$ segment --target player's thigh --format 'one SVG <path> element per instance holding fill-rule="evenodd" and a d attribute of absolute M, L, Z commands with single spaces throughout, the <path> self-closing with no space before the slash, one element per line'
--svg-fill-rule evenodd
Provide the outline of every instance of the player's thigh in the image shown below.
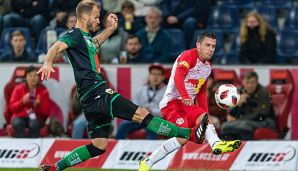
<path fill-rule="evenodd" d="M 199 124 L 204 115 L 202 114 L 204 114 L 208 111 L 206 111 L 202 108 L 198 106 L 190 106 L 188 107 L 188 111 L 187 113 L 190 127 L 193 127 Z"/>
<path fill-rule="evenodd" d="M 87 128 L 89 136 L 91 139 L 100 138 L 108 138 L 110 133 L 111 128 L 112 118 L 105 109 L 101 99 L 97 99 L 96 101 L 91 103 L 88 107 L 84 107 L 83 110 L 85 116 L 87 121 L 88 121 Z"/>
<path fill-rule="evenodd" d="M 169 105 L 161 109 L 161 113 L 162 113 L 164 119 L 180 127 L 182 127 L 189 128 L 189 124 L 188 119 L 186 113 L 186 111 L 181 108 L 181 107 L 173 105 Z"/>
<path fill-rule="evenodd" d="M 118 94 L 111 100 L 110 105 L 110 111 L 113 116 L 116 117 L 127 120 L 131 121 L 139 106 L 138 106 L 129 100 L 123 97 L 122 95 Z"/>

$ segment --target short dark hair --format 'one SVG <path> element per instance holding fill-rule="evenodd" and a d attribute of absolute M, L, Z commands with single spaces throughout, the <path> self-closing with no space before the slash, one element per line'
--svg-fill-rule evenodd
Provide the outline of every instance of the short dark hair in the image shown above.
<path fill-rule="evenodd" d="M 35 66 L 31 65 L 32 66 L 28 66 L 25 70 L 25 78 L 27 75 L 28 74 L 34 71 L 37 71 L 37 68 Z"/>
<path fill-rule="evenodd" d="M 258 76 L 256 72 L 254 71 L 249 71 L 245 73 L 243 78 L 246 79 L 256 78 L 256 80 L 258 80 Z"/>
<path fill-rule="evenodd" d="M 130 36 L 129 34 L 127 38 L 126 38 L 124 43 L 127 44 L 128 40 L 132 39 L 137 38 L 139 42 L 140 42 L 139 38 L 134 34 L 130 34 Z"/>
<path fill-rule="evenodd" d="M 95 6 L 100 9 L 100 5 L 94 1 L 90 0 L 85 0 L 83 1 L 82 1 L 77 5 L 76 10 L 76 14 L 79 19 L 81 18 L 83 13 L 90 13 L 94 6 Z"/>
<path fill-rule="evenodd" d="M 216 34 L 212 32 L 203 32 L 198 36 L 197 41 L 198 42 L 202 42 L 206 36 L 207 37 L 212 39 L 216 39 Z"/>
<path fill-rule="evenodd" d="M 131 1 L 127 0 L 122 3 L 121 10 L 123 10 L 125 8 L 132 9 L 134 11 L 135 10 L 135 6 L 134 5 Z"/>
<path fill-rule="evenodd" d="M 26 40 L 25 34 L 20 30 L 15 30 L 11 35 L 11 39 L 12 41 L 13 37 L 17 36 L 21 36 Z"/>

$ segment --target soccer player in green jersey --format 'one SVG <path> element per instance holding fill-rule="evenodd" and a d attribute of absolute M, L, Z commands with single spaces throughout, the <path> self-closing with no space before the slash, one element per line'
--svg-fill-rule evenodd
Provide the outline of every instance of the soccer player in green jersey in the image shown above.
<path fill-rule="evenodd" d="M 53 62 L 57 54 L 66 51 L 73 70 L 78 92 L 78 96 L 88 123 L 88 132 L 91 139 L 91 143 L 74 149 L 71 153 L 65 156 L 55 164 L 41 166 L 41 171 L 59 171 L 77 164 L 104 153 L 108 143 L 108 137 L 112 119 L 117 117 L 137 123 L 158 134 L 170 137 L 179 137 L 200 143 L 204 137 L 204 131 L 206 128 L 207 118 L 197 127 L 193 128 L 182 128 L 160 118 L 152 116 L 149 111 L 136 105 L 119 94 L 110 88 L 106 86 L 105 81 L 101 74 L 100 70 L 99 61 L 97 53 L 101 45 L 118 27 L 118 17 L 114 14 L 109 14 L 106 20 L 107 27 L 98 35 L 92 38 L 89 34 L 98 31 L 100 22 L 99 20 L 100 8 L 94 1 L 86 0 L 79 3 L 76 8 L 77 20 L 76 26 L 68 31 L 65 35 L 56 42 L 53 45 L 48 51 L 44 65 L 39 69 L 38 74 L 41 74 L 41 80 L 48 80 L 53 69 Z"/>

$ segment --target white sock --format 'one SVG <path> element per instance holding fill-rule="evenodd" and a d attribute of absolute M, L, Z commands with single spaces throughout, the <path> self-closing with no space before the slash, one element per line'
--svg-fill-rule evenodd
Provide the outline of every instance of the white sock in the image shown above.
<path fill-rule="evenodd" d="M 213 124 L 208 124 L 207 127 L 205 135 L 205 138 L 208 142 L 211 148 L 217 141 L 218 143 L 220 140 L 215 130 L 215 128 Z"/>
<path fill-rule="evenodd" d="M 179 149 L 181 146 L 177 139 L 178 138 L 172 137 L 174 138 L 169 139 L 166 141 L 160 146 L 149 156 L 148 160 L 146 160 L 147 165 L 151 167 L 156 163 L 164 158 L 169 154 L 177 149 Z"/>

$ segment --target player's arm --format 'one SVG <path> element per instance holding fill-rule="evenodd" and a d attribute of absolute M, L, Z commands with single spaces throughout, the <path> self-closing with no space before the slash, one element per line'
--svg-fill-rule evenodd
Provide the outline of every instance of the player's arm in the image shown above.
<path fill-rule="evenodd" d="M 106 40 L 110 37 L 113 32 L 117 29 L 118 25 L 118 19 L 116 15 L 114 14 L 109 14 L 106 20 L 106 28 L 99 34 L 94 37 L 93 38 L 94 41 L 96 45 L 96 48 L 99 48 L 104 42 Z"/>
<path fill-rule="evenodd" d="M 57 41 L 50 47 L 46 56 L 46 58 L 43 66 L 38 70 L 37 74 L 41 73 L 41 80 L 48 80 L 50 76 L 51 72 L 55 72 L 53 68 L 53 64 L 54 60 L 57 55 L 57 54 L 63 52 L 66 48 L 67 50 L 68 46 L 67 44 L 63 42 Z"/>
<path fill-rule="evenodd" d="M 184 53 L 182 53 L 178 61 L 178 64 L 175 73 L 174 80 L 175 86 L 177 89 L 182 99 L 182 101 L 184 104 L 189 106 L 193 104 L 193 101 L 189 96 L 186 89 L 184 81 L 187 74 L 190 68 L 193 64 L 193 61 L 189 60 L 190 56 L 189 56 Z"/>

